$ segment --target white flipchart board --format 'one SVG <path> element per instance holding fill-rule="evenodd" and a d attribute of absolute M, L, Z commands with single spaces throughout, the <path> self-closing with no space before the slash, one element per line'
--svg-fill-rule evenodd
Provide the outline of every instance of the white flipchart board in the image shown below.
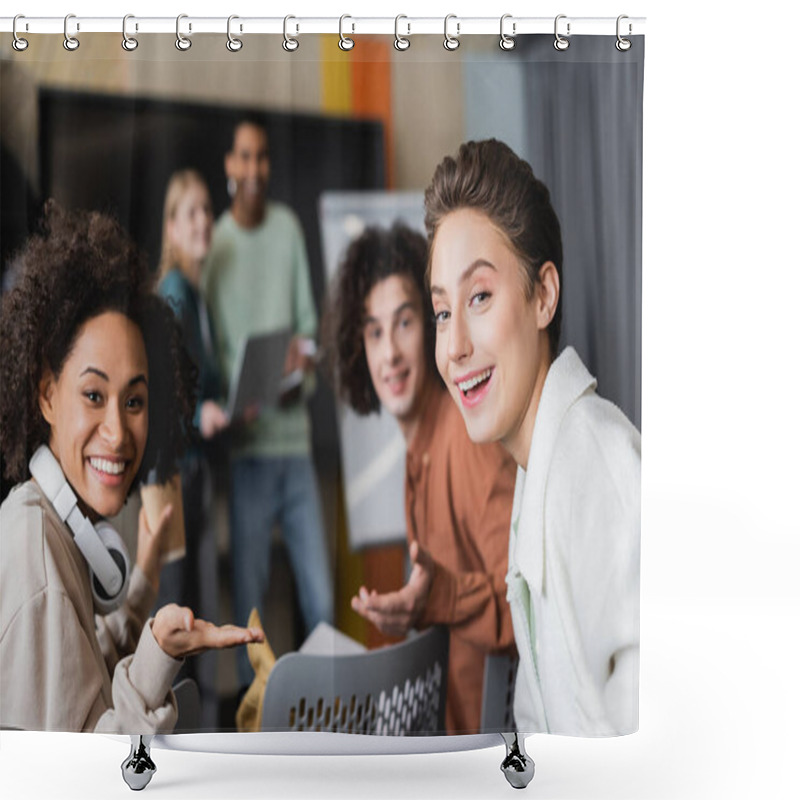
<path fill-rule="evenodd" d="M 338 408 L 339 431 L 350 547 L 354 549 L 405 541 L 404 481 L 405 477 L 405 444 L 394 417 L 384 412 L 361 417 L 340 402 Z M 422 192 L 325 192 L 320 199 L 320 221 L 324 263 L 327 285 L 331 284 L 348 244 L 372 224 L 387 228 L 399 220 L 424 234 L 424 208 Z"/>

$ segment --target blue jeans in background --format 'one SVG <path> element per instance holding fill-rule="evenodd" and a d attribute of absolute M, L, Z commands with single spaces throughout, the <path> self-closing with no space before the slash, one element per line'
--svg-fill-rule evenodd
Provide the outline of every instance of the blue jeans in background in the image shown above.
<path fill-rule="evenodd" d="M 272 530 L 275 523 L 279 524 L 296 582 L 300 606 L 307 634 L 322 620 L 332 624 L 334 604 L 330 561 L 322 519 L 316 476 L 310 457 L 304 456 L 285 457 L 247 457 L 233 460 L 231 470 L 230 505 L 232 575 L 235 624 L 246 627 L 251 608 L 257 608 L 265 626 L 266 617 L 262 602 L 269 584 Z M 237 650 L 237 675 L 241 687 L 248 686 L 254 676 L 244 646 Z"/>

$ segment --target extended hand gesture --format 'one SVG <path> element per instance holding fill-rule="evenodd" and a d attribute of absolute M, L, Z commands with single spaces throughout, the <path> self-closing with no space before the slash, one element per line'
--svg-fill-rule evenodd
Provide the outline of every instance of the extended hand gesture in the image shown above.
<path fill-rule="evenodd" d="M 314 355 L 316 352 L 316 346 L 313 340 L 296 335 L 291 340 L 288 346 L 284 366 L 284 375 L 288 375 L 298 370 L 305 372 L 310 372 L 315 368 Z"/>
<path fill-rule="evenodd" d="M 223 649 L 253 642 L 264 642 L 264 632 L 256 628 L 242 628 L 232 625 L 217 626 L 212 623 L 199 619 L 195 619 L 192 610 L 172 603 L 159 609 L 153 621 L 152 628 L 154 637 L 163 651 L 173 658 L 179 659 L 213 649 Z"/>
<path fill-rule="evenodd" d="M 230 423 L 227 413 L 219 404 L 212 400 L 206 400 L 201 404 L 200 419 L 200 430 L 201 436 L 205 439 L 210 439 L 228 427 Z"/>
<path fill-rule="evenodd" d="M 413 567 L 408 581 L 404 587 L 397 591 L 381 594 L 361 587 L 358 595 L 351 598 L 351 607 L 363 617 L 371 622 L 385 635 L 404 636 L 412 628 L 419 618 L 427 602 L 434 574 L 434 563 L 429 554 L 414 541 L 410 546 L 410 556 Z"/>

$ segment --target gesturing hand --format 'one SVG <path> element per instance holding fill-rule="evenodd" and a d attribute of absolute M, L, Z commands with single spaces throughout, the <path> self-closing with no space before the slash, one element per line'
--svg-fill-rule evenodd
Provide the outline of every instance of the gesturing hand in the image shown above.
<path fill-rule="evenodd" d="M 214 436 L 228 427 L 230 423 L 230 421 L 224 409 L 213 400 L 206 400 L 201 404 L 200 421 L 200 430 L 201 436 L 205 439 L 210 439 Z"/>
<path fill-rule="evenodd" d="M 434 573 L 434 563 L 429 554 L 414 541 L 410 546 L 410 556 L 413 566 L 408 582 L 398 591 L 380 594 L 373 590 L 369 591 L 363 586 L 359 589 L 359 594 L 351 599 L 351 607 L 363 617 L 371 622 L 385 635 L 403 636 L 412 628 L 419 618 L 427 602 Z"/>
<path fill-rule="evenodd" d="M 195 619 L 192 610 L 172 603 L 159 609 L 152 623 L 152 632 L 161 649 L 173 658 L 178 659 L 193 655 L 212 649 L 223 649 L 253 642 L 265 641 L 263 631 L 231 625 L 218 626 L 200 619 Z"/>
<path fill-rule="evenodd" d="M 300 336 L 294 336 L 291 340 L 288 346 L 284 366 L 284 375 L 288 375 L 299 369 L 305 372 L 313 371 L 315 365 L 313 357 L 313 353 L 316 349 L 313 341 Z"/>

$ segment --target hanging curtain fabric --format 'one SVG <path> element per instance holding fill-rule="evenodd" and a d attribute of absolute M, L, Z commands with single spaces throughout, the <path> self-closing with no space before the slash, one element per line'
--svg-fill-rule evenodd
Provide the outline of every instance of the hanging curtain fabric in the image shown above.
<path fill-rule="evenodd" d="M 583 35 L 565 18 L 534 34 L 504 17 L 498 34 L 470 35 L 467 21 L 438 20 L 438 36 L 394 19 L 394 34 L 358 34 L 345 16 L 337 34 L 315 32 L 288 16 L 280 36 L 231 17 L 225 36 L 179 16 L 174 34 L 151 32 L 128 17 L 120 35 L 64 22 L 64 45 L 17 18 L 0 44 L 2 323 L 0 443 L 2 460 L 1 724 L 17 728 L 136 733 L 131 758 L 148 758 L 149 736 L 177 732 L 322 732 L 407 737 L 406 751 L 435 748 L 438 734 L 462 735 L 465 748 L 507 740 L 509 779 L 523 786 L 533 773 L 518 734 L 619 735 L 638 729 L 641 367 L 642 85 L 645 38 L 612 18 L 601 35 Z"/>

